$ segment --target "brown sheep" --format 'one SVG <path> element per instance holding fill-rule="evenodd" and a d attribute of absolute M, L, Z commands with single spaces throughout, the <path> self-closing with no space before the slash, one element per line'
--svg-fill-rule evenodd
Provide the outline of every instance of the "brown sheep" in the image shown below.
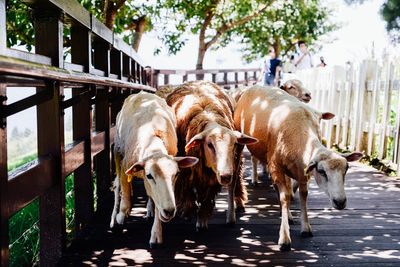
<path fill-rule="evenodd" d="M 358 160 L 363 155 L 358 152 L 347 155 L 340 155 L 329 150 L 322 145 L 319 127 L 320 119 L 331 119 L 334 115 L 330 113 L 321 113 L 316 111 L 279 89 L 266 90 L 258 85 L 244 92 L 238 103 L 234 116 L 236 129 L 240 129 L 243 133 L 251 135 L 258 139 L 259 143 L 247 146 L 249 150 L 260 162 L 268 164 L 268 169 L 271 174 L 273 183 L 277 189 L 281 205 L 282 219 L 278 243 L 281 250 L 290 250 L 291 244 L 289 229 L 291 191 L 291 178 L 295 179 L 299 186 L 301 213 L 301 231 L 303 237 L 312 236 L 311 227 L 308 220 L 307 207 L 308 184 L 312 173 L 321 189 L 328 195 L 334 208 L 343 209 L 346 205 L 346 197 L 344 189 L 344 177 L 348 167 L 348 161 Z"/>
<path fill-rule="evenodd" d="M 237 207 L 242 209 L 247 198 L 247 193 L 243 183 L 241 153 L 244 145 L 257 142 L 254 138 L 235 131 L 233 125 L 233 104 L 229 97 L 214 83 L 202 81 L 184 83 L 167 96 L 166 102 L 175 110 L 177 121 L 178 149 L 178 155 L 188 155 L 199 158 L 200 162 L 191 168 L 181 171 L 176 184 L 177 209 L 182 215 L 191 216 L 197 212 L 197 220 L 196 227 L 198 231 L 208 227 L 208 220 L 215 205 L 215 198 L 222 186 L 229 186 L 228 201 L 227 224 L 234 224 L 236 220 L 234 210 L 234 194 Z M 198 211 L 196 202 L 199 204 Z"/>

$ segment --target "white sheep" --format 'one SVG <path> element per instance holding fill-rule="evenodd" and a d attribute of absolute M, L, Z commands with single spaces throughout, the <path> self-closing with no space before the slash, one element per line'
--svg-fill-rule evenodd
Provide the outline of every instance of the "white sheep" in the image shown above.
<path fill-rule="evenodd" d="M 172 109 L 166 104 L 165 100 L 153 94 L 143 92 L 127 97 L 120 112 L 117 116 L 114 155 L 115 153 L 116 177 L 114 182 L 115 202 L 110 224 L 111 229 L 117 223 L 122 225 L 131 208 L 131 182 L 132 176 L 137 174 L 143 177 L 146 191 L 149 197 L 154 203 L 154 223 L 151 231 L 150 246 L 155 247 L 163 242 L 161 222 L 168 222 L 175 216 L 176 208 L 174 192 L 174 186 L 178 169 L 194 166 L 199 160 L 194 157 L 174 157 L 177 152 L 176 120 Z"/>

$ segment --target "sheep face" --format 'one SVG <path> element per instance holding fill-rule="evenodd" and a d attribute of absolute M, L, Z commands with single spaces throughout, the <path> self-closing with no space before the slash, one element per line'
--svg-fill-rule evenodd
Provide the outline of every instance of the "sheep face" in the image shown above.
<path fill-rule="evenodd" d="M 205 157 L 205 162 L 206 166 L 212 169 L 216 175 L 218 183 L 224 186 L 231 184 L 234 170 L 235 147 L 237 143 L 243 145 L 257 142 L 259 140 L 246 135 L 218 125 L 205 130 L 192 138 L 188 143 L 185 148 L 186 151 L 193 147 L 202 145 Z"/>
<path fill-rule="evenodd" d="M 313 174 L 316 180 L 318 185 L 328 196 L 331 202 L 332 206 L 336 209 L 340 210 L 345 208 L 347 200 L 344 187 L 345 175 L 349 167 L 348 162 L 358 160 L 362 155 L 361 153 L 357 152 L 342 156 L 332 152 L 328 154 L 321 154 L 317 155 L 314 159 L 309 165 L 306 170 L 307 172 L 314 171 Z"/>
<path fill-rule="evenodd" d="M 133 165 L 126 173 L 129 175 L 135 172 L 142 171 L 144 172 L 144 182 L 147 194 L 152 198 L 159 213 L 160 219 L 164 222 L 168 222 L 175 216 L 176 208 L 174 192 L 174 186 L 179 168 L 184 168 L 194 166 L 198 161 L 198 159 L 194 157 L 173 157 L 165 155 L 155 155 Z"/>
<path fill-rule="evenodd" d="M 294 80 L 289 80 L 284 83 L 281 87 L 281 89 L 285 91 L 289 94 L 297 98 L 301 101 L 306 103 L 310 102 L 311 98 L 311 92 L 303 86 L 303 85 L 300 80 L 292 79 Z"/>

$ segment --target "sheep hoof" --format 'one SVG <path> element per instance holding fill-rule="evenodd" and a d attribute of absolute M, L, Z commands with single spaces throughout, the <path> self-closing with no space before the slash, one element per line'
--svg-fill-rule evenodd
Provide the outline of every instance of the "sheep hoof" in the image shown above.
<path fill-rule="evenodd" d="M 305 238 L 312 237 L 313 237 L 313 235 L 311 231 L 310 232 L 302 231 L 301 233 L 301 237 Z"/>
<path fill-rule="evenodd" d="M 196 232 L 198 233 L 202 233 L 207 231 L 207 227 L 198 227 L 200 226 L 196 227 Z"/>
<path fill-rule="evenodd" d="M 280 251 L 291 251 L 291 244 L 289 243 L 287 244 L 281 244 L 280 247 Z"/>
<path fill-rule="evenodd" d="M 241 213 L 245 213 L 245 207 L 241 206 L 237 207 L 236 208 L 236 212 Z"/>
<path fill-rule="evenodd" d="M 162 243 L 156 243 L 150 242 L 149 245 L 150 245 L 150 249 L 158 249 L 162 248 Z"/>

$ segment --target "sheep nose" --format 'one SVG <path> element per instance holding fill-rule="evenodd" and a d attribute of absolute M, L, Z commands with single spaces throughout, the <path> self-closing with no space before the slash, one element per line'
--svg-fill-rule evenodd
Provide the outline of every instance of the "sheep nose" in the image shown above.
<path fill-rule="evenodd" d="M 346 206 L 347 200 L 346 198 L 341 200 L 333 199 L 334 207 L 335 208 L 339 210 L 341 210 L 345 208 Z"/>
<path fill-rule="evenodd" d="M 305 96 L 306 97 L 310 99 L 311 99 L 311 94 L 310 93 L 306 93 Z"/>
<path fill-rule="evenodd" d="M 221 183 L 222 185 L 226 185 L 230 184 L 232 179 L 232 175 L 222 175 L 220 176 L 221 180 Z"/>
<path fill-rule="evenodd" d="M 169 217 L 173 217 L 175 213 L 175 209 L 163 209 L 164 214 Z"/>

